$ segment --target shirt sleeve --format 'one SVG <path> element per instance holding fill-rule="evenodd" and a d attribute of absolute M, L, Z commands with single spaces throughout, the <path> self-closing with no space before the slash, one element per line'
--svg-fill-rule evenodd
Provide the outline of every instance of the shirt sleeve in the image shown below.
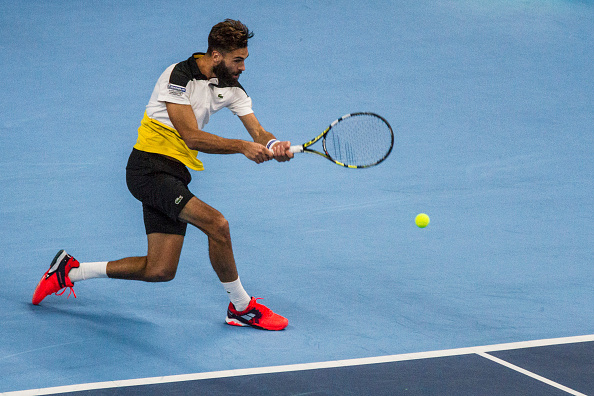
<path fill-rule="evenodd" d="M 191 79 L 191 72 L 184 67 L 183 63 L 179 63 L 172 66 L 165 71 L 163 76 L 159 80 L 159 90 L 157 100 L 163 102 L 167 102 L 188 105 L 190 104 L 190 84 L 188 84 Z M 169 73 L 168 79 L 167 77 L 167 73 Z"/>
<path fill-rule="evenodd" d="M 233 102 L 227 107 L 232 111 L 232 113 L 238 116 L 242 116 L 247 115 L 253 113 L 252 106 L 252 100 L 243 89 L 239 88 L 233 88 L 238 91 L 236 91 Z"/>

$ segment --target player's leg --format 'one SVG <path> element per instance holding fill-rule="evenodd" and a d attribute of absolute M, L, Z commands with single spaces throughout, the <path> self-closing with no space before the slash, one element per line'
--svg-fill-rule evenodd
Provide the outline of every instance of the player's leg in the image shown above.
<path fill-rule="evenodd" d="M 35 305 L 39 304 L 44 298 L 51 294 L 58 293 L 63 289 L 70 288 L 71 292 L 75 282 L 89 279 L 105 277 L 153 282 L 171 281 L 175 276 L 184 239 L 183 235 L 157 233 L 152 233 L 147 236 L 148 240 L 148 251 L 147 256 L 139 257 L 129 257 L 114 261 L 106 262 L 80 263 L 70 255 L 63 250 L 59 251 L 35 289 L 32 301 Z"/>
<path fill-rule="evenodd" d="M 126 169 L 126 181 L 129 189 L 133 196 L 143 203 L 143 216 L 148 242 L 148 251 L 146 256 L 140 257 L 131 257 L 109 262 L 106 271 L 107 275 L 111 278 L 138 280 L 150 282 L 159 282 L 172 280 L 175 276 L 188 223 L 179 220 L 179 214 L 193 195 L 187 187 L 191 180 L 191 176 L 187 169 L 182 163 L 158 154 L 144 152 L 134 149 L 131 154 Z"/>
<path fill-rule="evenodd" d="M 147 255 L 139 257 L 129 257 L 113 261 L 101 263 L 80 263 L 79 268 L 73 268 L 68 276 L 72 282 L 99 277 L 105 277 L 153 282 L 171 281 L 175 276 L 187 227 L 187 223 L 174 219 L 152 206 L 143 204 L 143 214 L 148 243 Z"/>
<path fill-rule="evenodd" d="M 177 269 L 184 239 L 183 235 L 156 233 L 147 234 L 148 244 L 148 249 L 147 256 L 139 257 L 130 257 L 108 262 L 106 270 L 107 276 L 111 278 L 122 279 L 137 280 L 149 282 L 164 282 L 172 280 L 175 276 Z"/>
<path fill-rule="evenodd" d="M 226 290 L 231 301 L 227 310 L 226 323 L 236 326 L 250 326 L 268 330 L 283 330 L 288 324 L 288 320 L 258 302 L 256 298 L 250 297 L 244 290 L 238 275 L 232 247 L 230 231 L 228 222 L 221 213 L 196 197 L 192 197 L 181 212 L 179 218 L 201 229 L 208 236 L 210 262 Z"/>
<path fill-rule="evenodd" d="M 47 295 L 56 293 L 67 287 L 71 288 L 76 281 L 108 276 L 117 278 L 143 280 L 152 282 L 172 280 L 176 272 L 187 224 L 178 219 L 179 214 L 192 195 L 186 187 L 192 178 L 187 169 L 181 164 L 157 155 L 133 150 L 127 168 L 127 184 L 132 194 L 142 202 L 146 234 L 149 242 L 147 255 L 143 257 L 131 257 L 111 262 L 80 263 L 64 251 L 58 253 L 36 288 L 33 298 L 33 304 L 39 304 Z"/>
<path fill-rule="evenodd" d="M 197 198 L 193 197 L 187 203 L 179 215 L 180 219 L 195 226 L 204 232 L 208 236 L 209 254 L 211 264 L 221 282 L 231 282 L 238 279 L 238 274 L 232 248 L 230 231 L 228 222 L 220 212 Z"/>

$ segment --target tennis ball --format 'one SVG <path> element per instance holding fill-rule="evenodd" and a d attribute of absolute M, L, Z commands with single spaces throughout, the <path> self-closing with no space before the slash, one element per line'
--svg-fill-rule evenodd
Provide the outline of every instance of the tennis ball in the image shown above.
<path fill-rule="evenodd" d="M 428 215 L 424 213 L 419 213 L 415 218 L 415 224 L 420 228 L 424 228 L 429 224 L 430 220 L 429 216 Z"/>

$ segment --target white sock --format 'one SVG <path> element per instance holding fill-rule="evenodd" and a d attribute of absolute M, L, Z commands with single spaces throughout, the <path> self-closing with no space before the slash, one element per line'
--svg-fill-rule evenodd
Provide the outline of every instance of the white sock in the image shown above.
<path fill-rule="evenodd" d="M 73 283 L 78 281 L 91 279 L 94 278 L 106 278 L 107 276 L 106 270 L 107 262 L 89 262 L 87 263 L 80 263 L 80 266 L 77 268 L 72 268 L 69 273 L 68 276 Z"/>
<path fill-rule="evenodd" d="M 240 312 L 245 310 L 248 306 L 250 302 L 251 298 L 244 289 L 239 278 L 232 282 L 221 282 L 226 291 L 229 297 L 231 302 L 234 306 L 236 310 Z"/>

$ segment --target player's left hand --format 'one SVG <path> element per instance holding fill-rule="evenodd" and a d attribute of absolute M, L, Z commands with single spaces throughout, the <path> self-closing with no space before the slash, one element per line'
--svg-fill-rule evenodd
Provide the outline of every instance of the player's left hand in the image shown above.
<path fill-rule="evenodd" d="M 283 141 L 274 144 L 271 148 L 274 154 L 274 158 L 279 162 L 283 162 L 288 161 L 294 157 L 293 153 L 289 151 L 291 144 L 289 141 Z"/>

